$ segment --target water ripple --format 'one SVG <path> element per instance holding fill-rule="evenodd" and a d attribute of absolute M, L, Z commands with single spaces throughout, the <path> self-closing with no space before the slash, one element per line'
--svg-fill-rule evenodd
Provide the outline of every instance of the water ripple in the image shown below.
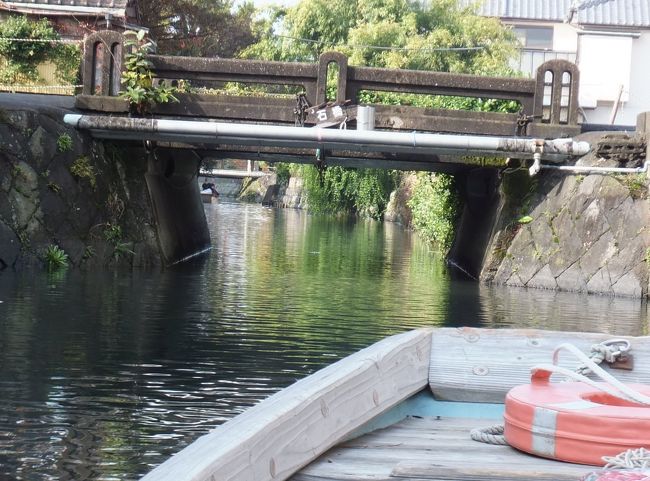
<path fill-rule="evenodd" d="M 215 245 L 208 258 L 161 272 L 83 272 L 72 270 L 54 279 L 41 272 L 0 272 L 0 433 L 0 479 L 33 480 L 134 480 L 204 433 L 298 379 L 389 334 L 420 326 L 465 325 L 503 327 L 511 326 L 611 332 L 615 334 L 640 334 L 647 329 L 647 306 L 631 300 L 509 289 L 494 289 L 451 279 L 442 262 L 412 235 L 392 225 L 321 218 L 297 211 L 265 209 L 258 206 L 222 202 L 205 207 Z"/>

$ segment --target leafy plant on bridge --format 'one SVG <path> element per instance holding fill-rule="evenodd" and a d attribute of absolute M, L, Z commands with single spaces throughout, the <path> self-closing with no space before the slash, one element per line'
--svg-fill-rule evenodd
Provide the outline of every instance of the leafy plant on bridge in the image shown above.
<path fill-rule="evenodd" d="M 125 48 L 132 50 L 125 58 L 125 69 L 121 78 L 126 90 L 120 92 L 120 96 L 126 99 L 129 103 L 131 113 L 141 115 L 148 113 L 154 105 L 167 103 L 171 101 L 178 102 L 174 94 L 178 92 L 178 88 L 172 86 L 158 85 L 153 84 L 152 64 L 148 58 L 149 54 L 153 52 L 154 47 L 152 41 L 145 41 L 145 32 L 141 30 L 137 32 L 131 31 L 126 32 Z"/>

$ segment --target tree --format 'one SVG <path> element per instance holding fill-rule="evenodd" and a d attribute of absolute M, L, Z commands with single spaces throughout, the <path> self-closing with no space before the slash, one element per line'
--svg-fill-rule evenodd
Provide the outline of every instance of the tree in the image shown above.
<path fill-rule="evenodd" d="M 439 0 L 428 2 L 405 0 L 303 0 L 293 8 L 274 8 L 266 21 L 257 25 L 260 40 L 243 51 L 242 55 L 248 58 L 283 60 L 315 61 L 322 52 L 329 50 L 341 51 L 349 56 L 351 64 L 377 67 L 404 68 L 490 75 L 512 74 L 507 62 L 515 51 L 515 36 L 497 20 L 476 15 L 472 9 L 459 7 L 456 0 Z"/>
<path fill-rule="evenodd" d="M 228 58 L 236 55 L 240 50 L 256 41 L 253 31 L 255 9 L 252 3 L 245 3 L 235 9 L 231 0 L 140 0 L 139 5 L 140 23 L 149 29 L 151 37 L 157 42 L 158 52 L 162 54 Z"/>
<path fill-rule="evenodd" d="M 488 75 L 510 75 L 514 73 L 507 64 L 516 49 L 515 36 L 497 20 L 478 16 L 471 8 L 460 8 L 456 0 L 439 0 L 423 2 L 411 0 L 303 0 L 293 8 L 274 8 L 265 22 L 257 25 L 260 41 L 242 51 L 242 55 L 248 58 L 294 61 L 315 61 L 323 51 L 336 50 L 346 54 L 351 65 L 427 70 Z M 363 210 L 382 215 L 395 179 L 379 171 L 359 171 L 337 168 L 319 174 L 312 168 L 303 170 L 309 205 L 322 210 Z M 418 178 L 411 207 L 415 226 L 445 251 L 450 246 L 456 214 L 459 205 L 453 178 L 441 175 L 434 178 L 427 174 Z M 405 104 L 426 107 L 477 110 L 512 110 L 516 104 L 490 99 L 474 99 L 377 92 L 362 92 L 356 101 L 363 103 Z M 362 185 L 372 186 L 362 190 Z"/>

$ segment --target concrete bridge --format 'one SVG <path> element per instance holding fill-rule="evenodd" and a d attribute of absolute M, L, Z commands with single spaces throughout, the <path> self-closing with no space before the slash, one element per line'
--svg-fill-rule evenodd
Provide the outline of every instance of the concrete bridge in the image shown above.
<path fill-rule="evenodd" d="M 79 115 L 66 116 L 67 123 L 90 132 L 94 138 L 143 143 L 149 160 L 147 183 L 158 222 L 159 237 L 167 264 L 203 250 L 210 243 L 198 193 L 196 178 L 203 157 L 310 163 L 323 167 L 334 165 L 358 168 L 380 168 L 445 172 L 463 176 L 474 195 L 480 197 L 471 216 L 478 229 L 490 222 L 490 212 L 498 171 L 478 167 L 465 156 L 493 156 L 514 158 L 540 166 L 541 162 L 556 164 L 586 153 L 591 146 L 571 140 L 585 128 L 578 123 L 578 99 L 579 71 L 574 64 L 560 59 L 543 63 L 534 79 L 488 77 L 432 72 L 385 69 L 349 66 L 347 58 L 338 52 L 323 53 L 317 63 L 295 63 L 150 55 L 154 82 L 179 86 L 181 80 L 195 87 L 220 87 L 229 82 L 264 85 L 270 93 L 264 96 L 190 93 L 178 93 L 179 102 L 153 106 L 150 118 L 131 118 L 127 101 L 118 96 L 125 47 L 123 37 L 118 32 L 106 31 L 93 34 L 86 39 L 83 72 L 83 93 L 75 99 Z M 512 100 L 519 104 L 519 113 L 478 112 L 384 105 L 360 106 L 360 95 L 374 92 Z M 628 148 L 625 143 L 615 140 L 602 147 L 615 153 Z M 327 85 L 336 83 L 334 96 L 327 96 Z"/>

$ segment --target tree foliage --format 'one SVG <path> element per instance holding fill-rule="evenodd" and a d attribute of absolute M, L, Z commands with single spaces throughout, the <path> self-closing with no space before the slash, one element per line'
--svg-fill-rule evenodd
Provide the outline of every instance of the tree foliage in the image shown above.
<path fill-rule="evenodd" d="M 140 0 L 138 4 L 141 24 L 149 29 L 150 36 L 157 41 L 159 53 L 163 54 L 227 58 L 235 56 L 241 49 L 256 41 L 253 31 L 255 9 L 252 3 L 245 3 L 234 9 L 232 0 Z"/>
<path fill-rule="evenodd" d="M 495 19 L 477 16 L 471 8 L 460 8 L 455 0 L 437 0 L 433 2 L 419 2 L 408 0 L 303 0 L 292 8 L 273 8 L 265 21 L 256 26 L 260 41 L 244 50 L 243 57 L 264 59 L 314 61 L 323 51 L 336 50 L 349 55 L 351 65 L 444 71 L 448 72 L 496 75 L 511 73 L 506 64 L 515 51 L 514 35 Z M 475 50 L 447 50 L 461 47 Z"/>
<path fill-rule="evenodd" d="M 321 171 L 309 166 L 303 166 L 300 170 L 300 175 L 304 178 L 307 200 L 310 211 L 320 213 L 360 212 L 370 217 L 380 219 L 383 213 L 391 191 L 396 187 L 398 176 L 394 171 L 375 169 L 368 169 L 356 170 L 339 167 L 329 167 Z"/>
<path fill-rule="evenodd" d="M 0 23 L 0 37 L 5 38 L 0 41 L 0 55 L 7 60 L 8 65 L 1 75 L 3 82 L 16 82 L 20 80 L 26 80 L 33 81 L 38 79 L 37 66 L 47 60 L 51 59 L 55 50 L 49 40 L 55 40 L 60 37 L 47 20 L 32 21 L 24 16 L 15 16 L 11 15 Z M 8 39 L 30 39 L 34 42 L 10 40 Z"/>
<path fill-rule="evenodd" d="M 425 2 L 410 0 L 303 0 L 292 8 L 273 8 L 265 21 L 255 25 L 259 41 L 242 52 L 243 57 L 288 61 L 316 61 L 323 51 L 334 50 L 347 54 L 351 65 L 391 68 L 429 70 L 480 75 L 512 75 L 508 62 L 516 52 L 514 35 L 497 20 L 476 15 L 472 8 L 460 8 L 456 0 L 440 0 Z M 392 184 L 384 181 L 386 173 L 371 171 L 330 168 L 319 174 L 314 168 L 304 168 L 303 172 L 310 209 L 336 211 L 345 210 L 362 210 L 360 196 L 371 197 L 378 210 L 371 212 L 380 217 L 386 205 Z M 459 203 L 452 177 L 426 174 L 420 178 L 411 205 L 414 225 L 428 239 L 447 249 L 450 245 Z M 517 103 L 498 100 L 362 91 L 354 103 L 408 105 L 424 107 L 490 111 L 517 111 Z M 372 189 L 364 190 L 363 185 L 371 185 Z"/>
<path fill-rule="evenodd" d="M 445 252 L 449 250 L 454 237 L 454 226 L 460 205 L 454 178 L 444 174 L 427 174 L 421 173 L 414 187 L 412 197 L 407 203 L 412 212 L 414 226 L 425 239 L 437 245 Z"/>

